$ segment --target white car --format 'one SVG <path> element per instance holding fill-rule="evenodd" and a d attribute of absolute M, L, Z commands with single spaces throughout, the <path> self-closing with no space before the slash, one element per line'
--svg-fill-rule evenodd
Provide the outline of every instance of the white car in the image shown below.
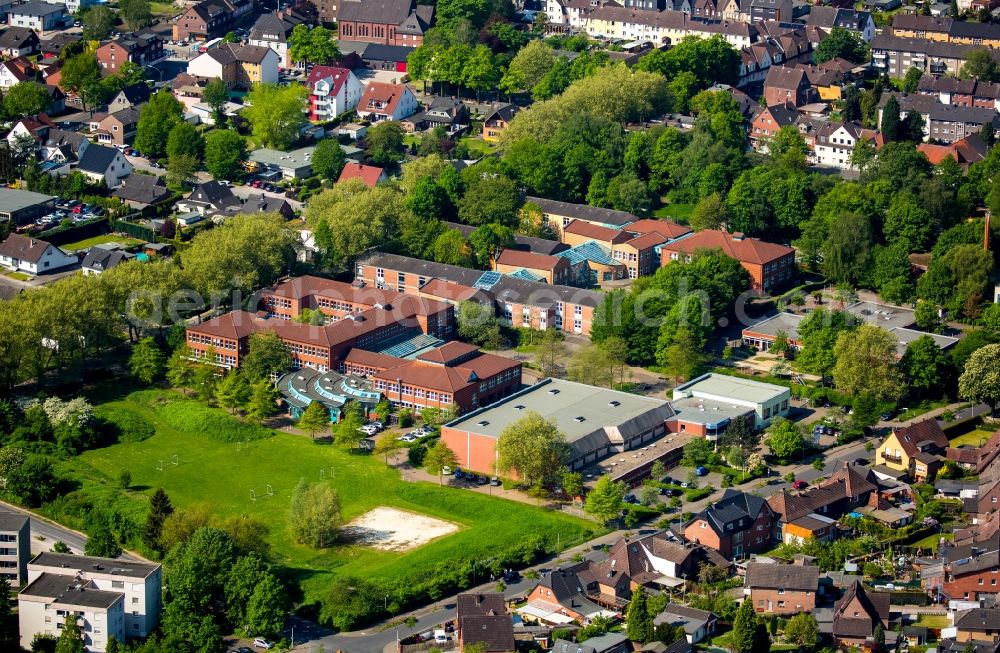
<path fill-rule="evenodd" d="M 417 438 L 410 434 L 406 434 L 397 438 L 397 440 L 402 441 L 408 443 L 416 442 L 418 438 Z"/>
<path fill-rule="evenodd" d="M 273 644 L 269 643 L 266 639 L 262 638 L 255 638 L 252 645 L 256 648 L 269 649 L 273 648 Z"/>

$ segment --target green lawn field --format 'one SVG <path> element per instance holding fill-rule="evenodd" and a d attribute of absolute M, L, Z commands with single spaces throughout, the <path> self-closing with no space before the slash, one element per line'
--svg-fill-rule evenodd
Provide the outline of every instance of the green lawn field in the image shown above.
<path fill-rule="evenodd" d="M 966 445 L 974 447 L 978 447 L 990 439 L 995 431 L 980 429 L 976 429 L 950 440 L 948 445 L 955 447 Z"/>
<path fill-rule="evenodd" d="M 155 427 L 157 433 L 143 442 L 123 443 L 85 453 L 64 463 L 59 472 L 80 482 L 80 492 L 96 498 L 120 491 L 114 488 L 121 469 L 131 471 L 133 488 L 147 495 L 162 486 L 177 508 L 207 503 L 220 516 L 251 514 L 273 525 L 269 538 L 276 562 L 301 579 L 307 598 L 330 580 L 329 574 L 345 574 L 370 578 L 414 579 L 437 563 L 489 558 L 490 552 L 516 544 L 531 534 L 565 546 L 585 540 L 597 527 L 591 522 L 463 489 L 404 481 L 379 458 L 313 442 L 303 436 L 281 433 L 239 445 L 224 441 L 235 422 L 223 412 L 165 391 L 142 391 L 99 405 L 96 411 L 125 410 L 138 414 Z M 378 506 L 390 506 L 444 519 L 460 526 L 459 531 L 404 553 L 384 552 L 369 547 L 348 545 L 318 551 L 293 542 L 285 523 L 291 492 L 300 478 L 320 483 L 322 469 L 325 482 L 331 482 L 341 496 L 343 517 L 347 522 Z"/>
<path fill-rule="evenodd" d="M 126 246 L 141 245 L 143 241 L 127 236 L 111 234 L 106 234 L 93 237 L 65 245 L 61 248 L 68 251 L 76 251 L 88 248 L 97 245 L 115 242 Z"/>

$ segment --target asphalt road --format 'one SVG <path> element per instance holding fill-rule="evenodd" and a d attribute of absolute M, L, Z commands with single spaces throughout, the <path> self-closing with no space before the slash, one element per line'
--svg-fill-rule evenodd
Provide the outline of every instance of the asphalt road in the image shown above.
<path fill-rule="evenodd" d="M 32 554 L 51 551 L 53 545 L 58 541 L 65 543 L 74 554 L 83 555 L 87 536 L 38 516 L 28 511 L 4 502 L 0 502 L 0 515 L 9 515 L 13 514 L 26 515 L 30 517 L 31 548 Z M 127 552 L 118 557 L 124 560 L 139 560 L 139 558 Z"/>

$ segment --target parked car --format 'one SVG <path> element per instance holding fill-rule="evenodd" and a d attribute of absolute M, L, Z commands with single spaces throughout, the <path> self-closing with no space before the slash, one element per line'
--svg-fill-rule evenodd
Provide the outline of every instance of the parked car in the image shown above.
<path fill-rule="evenodd" d="M 254 188 L 259 188 L 262 184 L 261 180 L 257 179 L 255 179 L 249 183 L 249 187 L 250 186 Z"/>
<path fill-rule="evenodd" d="M 709 471 L 706 467 L 702 466 L 698 466 L 695 471 L 697 475 L 697 476 L 701 477 L 706 476 L 709 472 Z"/>
<path fill-rule="evenodd" d="M 464 475 L 461 469 L 456 468 L 453 473 L 454 478 L 460 480 L 464 478 Z"/>
<path fill-rule="evenodd" d="M 627 503 L 633 504 L 637 504 L 640 502 L 634 494 L 629 494 L 624 497 L 624 501 Z"/>
<path fill-rule="evenodd" d="M 671 484 L 675 483 L 674 479 L 671 478 L 673 477 L 667 476 L 662 479 L 663 483 L 667 484 Z"/>
<path fill-rule="evenodd" d="M 480 486 L 482 486 L 486 485 L 489 481 L 485 476 L 477 476 L 476 480 L 475 478 L 475 483 Z"/>
<path fill-rule="evenodd" d="M 894 412 L 890 411 L 889 411 L 882 413 L 880 416 L 881 421 L 888 421 L 892 420 L 895 416 Z"/>
<path fill-rule="evenodd" d="M 380 421 L 376 420 L 370 422 L 369 425 L 374 426 L 380 430 L 384 429 L 385 425 Z"/>
<path fill-rule="evenodd" d="M 402 441 L 408 443 L 416 442 L 417 438 L 409 434 L 398 437 L 397 436 L 397 440 Z"/>
<path fill-rule="evenodd" d="M 807 487 L 808 483 L 803 480 L 796 480 L 793 484 L 793 488 L 797 490 L 801 490 Z"/>
<path fill-rule="evenodd" d="M 254 638 L 253 645 L 255 648 L 270 649 L 274 646 L 264 638 Z"/>

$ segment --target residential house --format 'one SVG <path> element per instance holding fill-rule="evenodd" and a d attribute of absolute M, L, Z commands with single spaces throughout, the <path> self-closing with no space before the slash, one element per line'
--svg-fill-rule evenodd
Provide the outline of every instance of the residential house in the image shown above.
<path fill-rule="evenodd" d="M 289 53 L 288 41 L 292 31 L 297 25 L 303 25 L 310 26 L 307 18 L 298 14 L 291 8 L 286 9 L 260 15 L 250 30 L 248 40 L 249 45 L 269 48 L 275 51 L 279 58 L 279 66 L 288 69 L 305 67 L 301 62 L 293 62 Z"/>
<path fill-rule="evenodd" d="M 95 51 L 95 55 L 102 68 L 102 74 L 106 75 L 115 74 L 126 61 L 131 62 L 143 67 L 164 57 L 163 40 L 157 35 L 151 32 L 138 32 L 119 37 L 102 45 Z"/>
<path fill-rule="evenodd" d="M 119 149 L 102 145 L 95 144 L 87 147 L 80 156 L 76 168 L 93 182 L 102 183 L 110 189 L 114 189 L 121 185 L 123 179 L 129 176 L 133 168 Z"/>
<path fill-rule="evenodd" d="M 305 84 L 310 92 L 308 110 L 310 120 L 317 121 L 330 120 L 342 114 L 355 109 L 360 101 L 364 88 L 355 74 L 350 70 L 341 67 L 316 65 L 310 72 Z"/>
<path fill-rule="evenodd" d="M 769 142 L 777 133 L 783 127 L 796 124 L 799 114 L 795 107 L 782 104 L 778 104 L 761 108 L 751 121 L 750 140 L 754 148 L 762 152 L 767 152 L 767 146 Z"/>
<path fill-rule="evenodd" d="M 42 54 L 44 59 L 50 59 L 57 58 L 66 47 L 72 45 L 81 41 L 83 37 L 79 34 L 74 34 L 63 32 L 59 32 L 54 35 L 38 46 Z M 18 28 L 22 30 L 27 28 Z M 1 41 L 3 36 L 0 36 Z"/>
<path fill-rule="evenodd" d="M 284 151 L 267 148 L 260 148 L 251 152 L 249 156 L 249 161 L 256 165 L 256 172 L 273 176 L 280 172 L 280 177 L 286 179 L 300 179 L 312 176 L 312 159 L 316 146 L 312 145 L 289 151 Z M 341 146 L 346 152 L 348 148 Z"/>
<path fill-rule="evenodd" d="M 148 102 L 152 92 L 149 86 L 143 82 L 122 88 L 108 103 L 108 113 L 113 113 L 120 110 L 127 109 L 138 109 L 140 105 Z"/>
<path fill-rule="evenodd" d="M 864 128 L 859 122 L 831 122 L 821 125 L 816 135 L 814 151 L 815 155 L 815 160 L 818 165 L 837 168 L 843 170 L 855 170 L 856 168 L 852 162 L 852 157 L 856 147 L 863 141 L 871 141 L 877 149 L 882 143 L 883 139 L 878 131 Z"/>
<path fill-rule="evenodd" d="M 697 644 L 715 634 L 718 623 L 718 617 L 714 613 L 671 602 L 667 604 L 664 611 L 654 617 L 653 622 L 654 626 L 667 625 L 684 628 L 685 640 L 690 644 Z"/>
<path fill-rule="evenodd" d="M 866 43 L 870 43 L 876 34 L 876 27 L 871 12 L 839 7 L 814 5 L 806 16 L 806 25 L 817 27 L 829 32 L 834 28 L 844 29 L 857 35 Z"/>
<path fill-rule="evenodd" d="M 689 35 L 707 39 L 718 34 L 736 48 L 748 47 L 761 37 L 757 26 L 749 24 L 748 14 L 737 15 L 737 13 L 710 18 L 695 16 L 679 11 L 669 10 L 658 12 L 621 7 L 608 3 L 591 11 L 586 20 L 585 32 L 595 38 L 638 40 L 648 41 L 658 45 L 667 45 L 678 42 Z M 741 3 L 736 0 L 729 0 L 725 6 L 739 9 Z M 750 0 L 742 0 L 749 12 Z"/>
<path fill-rule="evenodd" d="M 792 0 L 751 0 L 750 7 L 750 22 L 767 21 L 791 22 L 793 18 L 793 4 Z"/>
<path fill-rule="evenodd" d="M 572 275 L 571 265 L 567 259 L 558 255 L 546 255 L 512 249 L 504 249 L 492 263 L 492 269 L 503 274 L 515 274 L 522 271 L 526 271 L 530 274 L 529 278 L 555 284 L 574 285 Z"/>
<path fill-rule="evenodd" d="M 890 597 L 888 592 L 867 592 L 860 581 L 855 580 L 836 604 L 834 609 L 832 634 L 838 645 L 864 647 L 867 641 L 871 639 L 877 627 L 881 625 L 884 631 L 889 632 Z"/>
<path fill-rule="evenodd" d="M 356 108 L 359 119 L 375 122 L 386 120 L 401 120 L 417 112 L 418 104 L 416 98 L 406 85 L 400 84 L 393 84 L 378 82 L 370 82 L 364 90 Z"/>
<path fill-rule="evenodd" d="M 37 32 L 42 33 L 62 27 L 67 17 L 65 4 L 53 4 L 39 0 L 33 0 L 10 8 L 7 20 L 9 26 L 29 28 Z"/>
<path fill-rule="evenodd" d="M 84 135 L 78 132 L 72 132 L 50 127 L 40 150 L 41 161 L 43 168 L 54 174 L 53 170 L 57 168 L 56 164 L 69 164 L 77 162 L 82 151 L 91 144 L 89 139 Z M 50 166 L 44 166 L 47 162 Z"/>
<path fill-rule="evenodd" d="M 125 610 L 123 592 L 99 590 L 90 587 L 86 588 L 71 575 L 63 574 L 40 574 L 18 594 L 18 617 L 22 648 L 29 648 L 36 635 L 48 635 L 53 638 L 57 637 L 68 616 L 73 615 L 82 633 L 83 645 L 87 651 L 100 652 L 107 650 L 108 641 L 113 638 L 120 642 L 125 640 L 124 618 Z"/>
<path fill-rule="evenodd" d="M 233 27 L 240 18 L 250 12 L 255 6 L 254 0 L 202 0 L 190 6 L 174 20 L 172 31 L 173 40 L 206 40 L 221 37 Z"/>
<path fill-rule="evenodd" d="M 228 186 L 217 181 L 211 181 L 197 185 L 186 198 L 178 201 L 177 207 L 179 212 L 196 212 L 202 215 L 225 211 L 233 207 L 239 207 L 241 203 Z"/>
<path fill-rule="evenodd" d="M 30 641 L 35 633 L 58 634 L 61 620 L 57 613 L 64 614 L 66 609 L 59 604 L 73 605 L 73 595 L 79 602 L 81 595 L 83 602 L 75 605 L 89 606 L 87 595 L 117 594 L 124 609 L 105 621 L 108 627 L 121 628 L 116 636 L 121 641 L 148 637 L 158 624 L 162 605 L 162 568 L 159 564 L 126 560 L 46 552 L 38 555 L 28 563 L 29 582 L 33 584 L 45 578 L 39 585 L 52 588 L 49 592 L 36 593 L 41 587 L 30 585 L 18 595 L 20 632 L 23 641 Z M 93 638 L 92 650 L 103 650 L 97 642 L 100 636 L 115 633 L 100 633 L 101 629 L 83 627 L 84 638 Z M 41 601 L 26 607 L 23 598 L 36 596 L 49 599 L 51 603 Z M 92 623 L 100 623 L 101 619 L 97 618 Z M 91 621 L 86 613 L 83 619 Z M 88 606 L 85 613 L 94 608 Z M 107 605 L 118 605 L 109 601 Z"/>
<path fill-rule="evenodd" d="M 388 178 L 383 168 L 361 164 L 356 162 L 346 162 L 336 183 L 344 183 L 353 179 L 359 179 L 370 188 L 373 188 L 380 183 L 383 183 Z"/>
<path fill-rule="evenodd" d="M 876 451 L 876 463 L 898 471 L 904 472 L 911 478 L 919 482 L 931 482 L 942 465 L 945 452 L 948 447 L 948 439 L 935 418 L 928 418 L 904 427 L 894 428 L 878 447 Z"/>
<path fill-rule="evenodd" d="M 968 169 L 970 165 L 985 158 L 990 148 L 978 133 L 973 133 L 961 139 L 946 145 L 941 145 L 929 143 L 919 143 L 916 149 L 923 153 L 932 165 L 940 165 L 946 158 L 950 157 L 964 169 Z"/>
<path fill-rule="evenodd" d="M 784 543 L 801 543 L 811 539 L 823 541 L 832 539 L 836 536 L 835 519 L 859 506 L 872 505 L 879 508 L 878 486 L 877 479 L 870 469 L 846 463 L 825 481 L 801 491 L 783 489 L 767 497 L 766 501 L 774 514 L 774 539 Z"/>
<path fill-rule="evenodd" d="M 768 504 L 762 498 L 732 489 L 726 489 L 720 501 L 712 503 L 691 518 L 684 527 L 684 536 L 691 541 L 714 549 L 727 559 L 742 558 L 750 553 L 770 548 L 772 544 L 772 530 L 775 516 Z"/>
<path fill-rule="evenodd" d="M 994 599 L 1000 591 L 1000 553 L 997 549 L 997 541 L 995 537 L 991 543 L 953 548 L 948 554 L 944 570 L 945 574 L 943 586 L 944 595 L 952 600 L 963 601 L 981 601 L 988 598 Z M 969 634 L 968 639 L 977 639 Z"/>
<path fill-rule="evenodd" d="M 49 132 L 54 126 L 50 119 L 44 114 L 39 114 L 36 118 L 24 118 L 16 122 L 7 135 L 6 140 L 11 147 L 16 146 L 19 140 L 31 139 L 39 143 L 43 143 L 47 140 Z"/>
<path fill-rule="evenodd" d="M 377 3 L 358 0 L 340 0 L 340 5 L 337 10 L 338 18 L 339 37 L 346 40 L 416 47 L 422 45 L 424 34 L 434 23 L 434 6 L 417 4 L 415 0 L 387 0 Z"/>
<path fill-rule="evenodd" d="M 10 59 L 0 62 L 0 88 L 7 89 L 20 82 L 33 80 L 35 72 L 33 65 L 28 59 L 22 57 L 15 59 Z"/>
<path fill-rule="evenodd" d="M 815 609 L 819 575 L 819 569 L 813 565 L 769 563 L 751 560 L 746 567 L 745 593 L 756 611 L 784 616 L 793 615 L 804 612 L 811 612 Z"/>
<path fill-rule="evenodd" d="M 956 642 L 964 643 L 975 642 L 985 642 L 997 645 L 1000 641 L 1000 608 L 995 606 L 990 608 L 983 607 L 960 611 L 955 613 L 953 618 L 954 638 Z"/>
<path fill-rule="evenodd" d="M 208 79 L 221 78 L 229 88 L 249 89 L 255 83 L 278 83 L 279 55 L 272 49 L 259 46 L 224 43 L 211 48 L 188 62 L 187 73 L 195 77 Z"/>
<path fill-rule="evenodd" d="M 630 653 L 631 645 L 626 634 L 619 632 L 610 632 L 588 639 L 582 643 L 576 643 L 563 640 L 556 640 L 552 646 L 551 653 Z"/>
<path fill-rule="evenodd" d="M 102 245 L 97 245 L 90 248 L 85 256 L 81 265 L 82 272 L 84 276 L 91 276 L 100 274 L 127 261 L 134 260 L 136 255 L 117 248 L 118 247 L 109 247 Z"/>
<path fill-rule="evenodd" d="M 28 27 L 10 27 L 0 34 L 0 54 L 8 58 L 16 58 L 33 54 L 39 51 L 40 43 L 39 39 L 35 31 Z"/>
<path fill-rule="evenodd" d="M 764 84 L 764 101 L 769 107 L 778 104 L 797 107 L 811 102 L 813 98 L 812 87 L 803 69 L 796 67 L 772 66 L 768 71 Z"/>
<path fill-rule="evenodd" d="M 996 128 L 1000 127 L 1000 118 L 994 108 L 961 106 L 942 104 L 933 97 L 917 94 L 884 94 L 879 103 L 879 120 L 881 121 L 885 106 L 890 96 L 895 96 L 900 106 L 900 114 L 903 119 L 911 110 L 920 113 L 924 120 L 924 139 L 947 144 L 954 142 L 972 134 L 980 132 L 985 124 L 991 124 Z"/>
<path fill-rule="evenodd" d="M 261 192 L 249 195 L 241 200 L 241 206 L 226 210 L 231 215 L 243 215 L 257 213 L 278 213 L 287 220 L 291 220 L 295 213 L 288 201 L 283 197 L 272 197 Z M 212 216 L 217 223 L 222 220 L 223 216 Z"/>
<path fill-rule="evenodd" d="M 11 233 L 0 245 L 0 265 L 12 271 L 36 275 L 61 269 L 75 264 L 79 261 L 76 256 L 68 253 L 53 245 L 44 241 L 14 233 Z"/>
<path fill-rule="evenodd" d="M 518 111 L 518 106 L 511 104 L 503 104 L 492 111 L 485 119 L 483 123 L 482 140 L 493 143 L 498 141 Z"/>
<path fill-rule="evenodd" d="M 99 113 L 92 116 L 90 124 L 91 131 L 95 134 L 98 143 L 120 146 L 131 145 L 136 133 L 139 119 L 139 110 L 131 108 L 119 110 L 113 113 L 105 114 Z"/>
<path fill-rule="evenodd" d="M 487 653 L 506 653 L 515 650 L 513 622 L 507 611 L 505 598 L 500 592 L 487 594 L 459 594 L 456 599 L 455 637 L 459 650 L 464 650 L 467 645 L 481 645 Z"/>
<path fill-rule="evenodd" d="M 12 587 L 17 587 L 28 582 L 27 566 L 31 555 L 30 519 L 28 515 L 14 512 L 8 512 L 0 515 L 0 543 L 4 543 L 0 550 L 0 575 L 8 579 Z"/>
<path fill-rule="evenodd" d="M 142 174 L 132 174 L 127 177 L 122 185 L 111 194 L 123 201 L 130 207 L 143 210 L 149 207 L 161 205 L 173 200 L 173 194 L 167 187 L 162 176 Z"/>
<path fill-rule="evenodd" d="M 963 80 L 955 77 L 943 76 L 924 75 L 919 82 L 918 93 L 935 97 L 943 104 L 951 104 L 959 106 L 970 106 L 1000 109 L 1000 84 L 991 82 L 974 79 Z"/>
<path fill-rule="evenodd" d="M 491 271 L 486 272 L 391 254 L 374 252 L 357 261 L 355 282 L 380 288 L 388 288 L 424 297 L 452 302 L 481 292 L 492 301 L 500 322 L 514 326 L 543 330 L 554 327 L 569 333 L 589 334 L 595 308 L 605 299 L 602 293 L 576 288 L 514 278 Z"/>
<path fill-rule="evenodd" d="M 952 43 L 926 38 L 910 38 L 892 35 L 886 31 L 875 36 L 871 43 L 872 53 L 872 67 L 876 73 L 898 78 L 902 78 L 911 67 L 935 75 L 958 75 L 967 58 L 972 52 L 983 50 L 983 45 Z M 987 50 L 994 59 L 1000 61 L 1000 50 Z"/>
<path fill-rule="evenodd" d="M 470 121 L 468 111 L 464 104 L 461 100 L 450 98 L 434 98 L 423 110 L 403 120 L 401 124 L 406 131 L 411 132 L 429 130 L 439 127 L 444 127 L 449 135 L 453 135 L 461 131 L 468 126 Z"/>
<path fill-rule="evenodd" d="M 796 276 L 795 252 L 792 248 L 744 236 L 740 233 L 731 234 L 717 230 L 703 230 L 680 237 L 661 246 L 662 263 L 666 265 L 670 261 L 690 261 L 694 252 L 704 249 L 718 249 L 728 256 L 740 262 L 750 275 L 752 290 L 768 293 L 785 285 Z"/>
<path fill-rule="evenodd" d="M 973 45 L 994 49 L 1000 47 L 1000 29 L 997 25 L 955 19 L 945 16 L 940 17 L 917 15 L 900 15 L 893 16 L 891 32 L 894 36 L 907 38 L 924 39 L 952 44 Z"/>

